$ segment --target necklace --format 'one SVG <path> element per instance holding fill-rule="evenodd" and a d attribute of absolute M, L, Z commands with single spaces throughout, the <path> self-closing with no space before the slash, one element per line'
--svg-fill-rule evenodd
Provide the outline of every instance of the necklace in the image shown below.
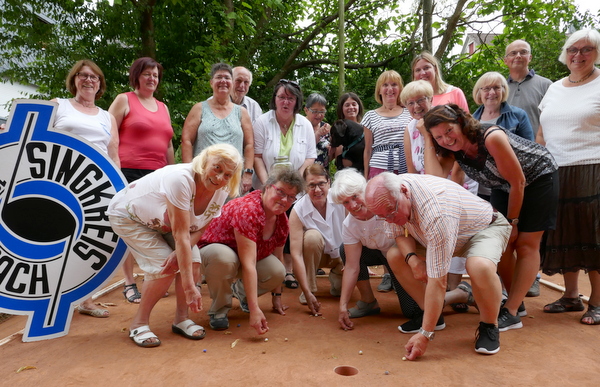
<path fill-rule="evenodd" d="M 570 75 L 568 77 L 568 81 L 571 83 L 575 84 L 583 82 L 589 78 L 595 71 L 596 68 L 594 67 L 590 73 L 582 78 L 580 80 L 576 81 L 571 80 Z"/>
<path fill-rule="evenodd" d="M 96 107 L 93 102 L 92 102 L 91 106 L 89 106 L 81 102 L 76 98 L 73 98 L 75 99 L 73 100 L 82 106 L 86 108 L 94 108 Z"/>

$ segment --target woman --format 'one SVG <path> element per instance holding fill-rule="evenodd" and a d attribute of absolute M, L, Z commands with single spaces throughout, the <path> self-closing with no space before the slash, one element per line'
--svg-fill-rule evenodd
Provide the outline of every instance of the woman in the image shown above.
<path fill-rule="evenodd" d="M 262 190 L 256 190 L 240 198 L 228 202 L 224 207 L 221 215 L 212 222 L 198 243 L 207 284 L 213 300 L 209 312 L 211 329 L 222 330 L 229 328 L 228 313 L 232 306 L 232 295 L 238 299 L 242 310 L 250 314 L 250 324 L 258 334 L 265 334 L 269 330 L 266 317 L 258 305 L 258 297 L 270 291 L 272 295 L 273 309 L 284 316 L 287 307 L 281 304 L 281 285 L 286 272 L 282 263 L 283 248 L 288 232 L 288 220 L 285 213 L 290 207 L 298 194 L 303 193 L 304 183 L 297 171 L 286 169 L 275 169 L 266 180 Z M 237 276 L 242 278 L 234 283 Z"/>
<path fill-rule="evenodd" d="M 353 329 L 354 323 L 349 319 L 362 317 L 380 313 L 380 308 L 369 283 L 368 265 L 384 265 L 390 273 L 403 315 L 410 319 L 420 316 L 422 312 L 418 305 L 402 287 L 393 273 L 386 258 L 387 251 L 395 244 L 394 235 L 390 235 L 390 229 L 384 218 L 377 217 L 367 209 L 364 200 L 364 195 L 367 182 L 362 174 L 353 169 L 345 169 L 336 173 L 334 182 L 330 190 L 332 200 L 336 203 L 342 204 L 348 212 L 342 228 L 343 244 L 340 248 L 341 256 L 344 261 L 344 268 L 342 282 L 342 288 L 338 321 L 343 329 Z M 458 290 L 447 292 L 445 299 L 447 303 L 463 302 L 473 304 L 473 298 L 470 286 L 467 282 L 460 284 Z M 360 298 L 354 307 L 347 309 L 355 285 L 360 293 Z"/>
<path fill-rule="evenodd" d="M 301 304 L 316 304 L 316 299 L 312 293 L 317 291 L 316 270 L 323 267 L 329 267 L 330 294 L 334 296 L 340 296 L 343 265 L 339 253 L 339 247 L 342 242 L 341 227 L 345 214 L 344 206 L 333 202 L 328 194 L 330 182 L 329 172 L 320 165 L 315 163 L 307 168 L 304 173 L 304 177 L 308 193 L 298 200 L 291 211 L 289 223 L 290 231 L 290 252 L 294 267 L 294 272 L 298 278 L 303 291 L 299 298 Z"/>
<path fill-rule="evenodd" d="M 432 102 L 432 106 L 436 106 L 446 104 L 456 104 L 464 111 L 469 112 L 468 104 L 464 93 L 460 88 L 450 85 L 443 81 L 442 75 L 439 62 L 437 58 L 428 52 L 424 51 L 413 59 L 411 66 L 412 72 L 412 80 L 423 80 L 427 81 L 432 85 L 434 92 L 434 96 Z"/>
<path fill-rule="evenodd" d="M 213 91 L 212 97 L 193 106 L 187 116 L 182 129 L 181 140 L 181 148 L 182 162 L 187 163 L 191 162 L 193 157 L 197 155 L 208 146 L 220 143 L 228 143 L 234 145 L 239 152 L 244 156 L 244 167 L 242 183 L 242 194 L 250 191 L 252 180 L 254 151 L 253 146 L 254 142 L 251 118 L 246 109 L 231 102 L 230 92 L 233 86 L 233 72 L 230 65 L 223 63 L 216 63 L 211 67 L 210 84 Z"/>
<path fill-rule="evenodd" d="M 344 93 L 339 99 L 336 111 L 338 119 L 348 119 L 355 122 L 360 123 L 363 117 L 364 113 L 364 109 L 363 104 L 361 100 L 358 95 L 352 92 Z"/>
<path fill-rule="evenodd" d="M 126 242 L 144 275 L 143 296 L 136 314 L 130 325 L 130 337 L 139 347 L 157 347 L 161 342 L 149 327 L 150 313 L 175 279 L 176 283 L 176 311 L 171 331 L 189 339 L 198 340 L 205 336 L 205 330 L 189 318 L 189 308 L 196 313 L 202 308 L 201 294 L 196 285 L 200 267 L 200 255 L 197 248 L 193 249 L 212 219 L 219 216 L 225 199 L 238 195 L 243 160 L 236 148 L 228 144 L 218 144 L 207 147 L 189 163 L 167 166 L 149 174 L 130 184 L 114 196 L 107 211 L 113 230 Z"/>
<path fill-rule="evenodd" d="M 487 72 L 479 78 L 474 87 L 473 92 L 473 99 L 480 107 L 472 114 L 474 118 L 485 124 L 494 124 L 502 127 L 514 133 L 519 136 L 534 142 L 534 134 L 527 114 L 523 109 L 510 105 L 506 102 L 508 98 L 509 91 L 508 84 L 505 77 L 497 72 Z"/>
<path fill-rule="evenodd" d="M 407 109 L 401 106 L 400 95 L 403 85 L 400 75 L 395 70 L 389 70 L 382 73 L 378 78 L 375 89 L 375 100 L 382 105 L 377 109 L 366 112 L 361 122 L 365 129 L 365 145 L 364 160 L 365 178 L 370 178 L 386 170 L 397 174 L 406 173 L 407 169 L 403 148 L 403 138 L 405 129 L 411 119 Z"/>
<path fill-rule="evenodd" d="M 433 157 L 442 164 L 442 174 L 438 177 L 447 177 L 476 195 L 479 184 L 464 174 L 457 163 L 447 159 L 443 160 L 437 156 L 433 148 L 425 149 L 425 137 L 429 136 L 423 125 L 423 117 L 431 108 L 431 103 L 433 96 L 433 89 L 430 83 L 423 80 L 419 80 L 408 83 L 402 91 L 401 98 L 403 105 L 407 107 L 413 119 L 409 124 L 404 136 L 404 148 L 409 173 L 426 174 L 427 158 Z M 466 258 L 460 257 L 453 257 L 448 276 L 447 289 L 452 290 L 458 287 L 463 275 L 467 273 L 465 268 Z M 455 312 L 468 312 L 469 306 L 465 303 L 450 305 Z"/>
<path fill-rule="evenodd" d="M 518 315 L 518 309 L 537 274 L 540 262 L 539 247 L 544 230 L 553 228 L 555 224 L 558 187 L 558 168 L 552 156 L 547 149 L 538 144 L 522 138 L 498 126 L 481 124 L 468 113 L 453 104 L 439 106 L 430 110 L 424 117 L 424 126 L 432 136 L 426 137 L 425 146 L 434 146 L 442 157 L 457 161 L 468 176 L 490 188 L 497 188 L 492 192 L 491 203 L 513 224 L 509 243 L 498 266 L 498 271 L 508 292 L 508 299 L 500 311 L 498 326 L 500 331 L 521 328 L 522 324 Z M 441 169 L 440 163 L 431 162 L 431 169 L 435 174 L 436 168 Z M 515 265 L 512 251 L 516 251 L 517 260 Z"/>
<path fill-rule="evenodd" d="M 564 275 L 565 289 L 563 297 L 543 307 L 545 312 L 553 313 L 585 310 L 579 295 L 578 278 L 581 268 L 588 273 L 591 287 L 588 309 L 579 322 L 594 326 L 600 324 L 600 233 L 599 223 L 600 209 L 600 71 L 595 65 L 600 63 L 600 33 L 594 30 L 581 30 L 572 34 L 564 44 L 559 60 L 567 65 L 570 72 L 568 76 L 551 85 L 540 105 L 541 115 L 538 142 L 545 144 L 556 159 L 559 166 L 560 190 L 558 213 L 558 227 L 548 233 L 542 266 L 543 272 L 550 275 L 560 273 Z"/>
<path fill-rule="evenodd" d="M 276 85 L 269 105 L 270 110 L 258 118 L 254 123 L 254 163 L 256 174 L 253 187 L 257 189 L 263 188 L 277 156 L 287 157 L 293 169 L 298 171 L 301 176 L 307 166 L 313 164 L 317 156 L 315 138 L 312 124 L 308 119 L 298 114 L 302 106 L 303 96 L 298 83 L 283 78 Z"/>
<path fill-rule="evenodd" d="M 323 121 L 326 111 L 327 102 L 325 97 L 318 93 L 312 93 L 307 97 L 304 109 L 307 118 L 312 125 L 315 137 L 317 156 L 315 162 L 324 166 L 325 169 L 328 169 L 330 160 L 332 160 L 335 155 L 335 149 L 332 149 L 330 145 L 331 139 L 330 134 L 331 125 Z"/>
<path fill-rule="evenodd" d="M 155 99 L 153 95 L 162 79 L 163 66 L 150 57 L 143 57 L 135 60 L 129 70 L 129 82 L 134 91 L 120 94 L 115 98 L 108 111 L 114 116 L 119 130 L 119 155 L 122 173 L 130 183 L 162 167 L 175 163 L 172 140 L 173 134 L 169 112 L 165 104 Z M 130 303 L 140 303 L 141 295 L 137 287 L 133 273 L 133 256 L 129 253 L 123 264 L 123 271 L 125 281 L 123 295 Z"/>
<path fill-rule="evenodd" d="M 118 152 L 119 140 L 115 118 L 108 112 L 96 106 L 94 102 L 101 97 L 106 89 L 106 82 L 102 71 L 92 60 L 79 60 L 71 69 L 66 79 L 67 90 L 75 97 L 67 99 L 58 98 L 51 100 L 58 103 L 58 108 L 55 116 L 54 127 L 58 130 L 66 131 L 82 137 L 95 145 L 108 155 L 119 168 L 120 162 Z M 77 307 L 79 313 L 102 318 L 109 317 L 109 311 L 94 304 L 92 298 L 88 298 Z"/>

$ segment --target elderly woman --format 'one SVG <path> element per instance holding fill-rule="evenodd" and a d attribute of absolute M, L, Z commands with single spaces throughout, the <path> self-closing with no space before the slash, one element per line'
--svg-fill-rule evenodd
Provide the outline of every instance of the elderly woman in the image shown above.
<path fill-rule="evenodd" d="M 365 129 L 365 143 L 364 162 L 365 178 L 370 178 L 386 170 L 399 174 L 407 172 L 406 162 L 403 149 L 403 140 L 404 132 L 411 119 L 409 112 L 401 105 L 400 96 L 403 87 L 403 83 L 399 74 L 393 70 L 389 70 L 382 73 L 377 80 L 375 88 L 375 99 L 381 106 L 377 109 L 366 112 L 361 122 Z"/>
<path fill-rule="evenodd" d="M 172 140 L 173 134 L 169 112 L 165 104 L 155 99 L 153 94 L 157 89 L 162 78 L 163 66 L 150 57 L 143 57 L 135 60 L 129 70 L 129 82 L 134 91 L 120 94 L 115 98 L 108 111 L 115 117 L 117 126 L 119 130 L 119 155 L 122 173 L 130 183 L 148 174 L 169 164 L 175 164 Z M 128 302 L 139 303 L 141 298 L 133 274 L 134 257 L 129 253 L 123 265 L 123 270 L 125 281 L 123 293 Z"/>
<path fill-rule="evenodd" d="M 431 135 L 426 140 L 426 147 L 433 145 L 442 157 L 457 161 L 468 176 L 490 188 L 496 188 L 492 193 L 491 204 L 507 218 L 513 227 L 508 246 L 503 254 L 498 269 L 508 293 L 508 298 L 500 311 L 498 322 L 500 331 L 521 328 L 522 324 L 518 315 L 518 309 L 535 278 L 540 264 L 539 248 L 542 236 L 545 230 L 553 228 L 555 224 L 558 189 L 558 166 L 547 149 L 540 145 L 522 138 L 498 126 L 481 124 L 469 114 L 455 105 L 443 105 L 431 109 L 424 117 L 424 125 Z M 436 168 L 441 170 L 441 164 L 432 162 L 430 170 L 435 174 Z M 517 261 L 515 265 L 513 254 L 516 250 Z"/>
<path fill-rule="evenodd" d="M 339 251 L 339 247 L 342 242 L 341 226 L 345 216 L 345 211 L 342 205 L 334 203 L 328 193 L 330 182 L 329 173 L 320 164 L 313 164 L 304 171 L 304 177 L 308 193 L 296 202 L 290 214 L 290 251 L 294 267 L 294 272 L 298 278 L 303 291 L 299 298 L 301 304 L 308 304 L 312 311 L 317 303 L 313 293 L 317 291 L 316 269 L 326 267 L 331 268 L 329 273 L 330 289 L 330 295 L 339 296 L 341 291 L 341 282 L 343 266 Z M 302 273 L 301 267 L 305 267 L 306 272 Z"/>
<path fill-rule="evenodd" d="M 424 51 L 413 59 L 411 66 L 412 72 L 412 80 L 424 80 L 430 83 L 434 91 L 434 95 L 432 101 L 432 106 L 436 106 L 446 104 L 455 104 L 465 111 L 469 111 L 468 104 L 464 92 L 459 88 L 448 84 L 443 80 L 439 62 L 437 58 L 428 52 Z"/>
<path fill-rule="evenodd" d="M 189 319 L 189 308 L 196 313 L 202 309 L 201 294 L 196 285 L 200 267 L 200 254 L 195 246 L 212 219 L 219 216 L 225 199 L 238 195 L 243 160 L 236 148 L 228 144 L 217 144 L 206 148 L 189 163 L 167 166 L 149 174 L 130 184 L 114 196 L 107 211 L 113 230 L 125 241 L 145 276 L 142 298 L 137 312 L 130 326 L 130 338 L 140 347 L 155 347 L 162 343 L 149 328 L 150 313 L 175 279 L 176 283 L 176 309 L 172 327 L 173 332 L 193 340 L 203 339 L 206 330 Z"/>
<path fill-rule="evenodd" d="M 206 280 L 213 303 L 208 311 L 211 329 L 222 330 L 229 328 L 228 314 L 232 306 L 232 295 L 238 299 L 242 310 L 250 314 L 249 323 L 259 335 L 268 332 L 267 319 L 258 304 L 258 297 L 271 291 L 273 309 L 284 316 L 287 306 L 281 305 L 281 292 L 285 269 L 282 263 L 284 246 L 288 232 L 288 219 L 286 213 L 299 193 L 303 193 L 304 183 L 298 172 L 288 169 L 279 168 L 272 171 L 261 190 L 256 190 L 242 197 L 228 202 L 223 208 L 222 214 L 211 223 L 199 242 L 200 251 Z M 242 278 L 233 282 L 238 277 Z"/>
<path fill-rule="evenodd" d="M 570 72 L 568 76 L 551 85 L 540 105 L 541 114 L 538 142 L 545 144 L 559 165 L 560 187 L 557 229 L 548 232 L 543 258 L 542 269 L 545 274 L 563 273 L 565 284 L 565 293 L 560 299 L 543 307 L 545 312 L 554 313 L 585 310 L 579 295 L 578 282 L 579 271 L 583 269 L 589 276 L 591 291 L 587 310 L 579 321 L 585 325 L 600 325 L 600 230 L 598 226 L 600 214 L 600 71 L 595 64 L 600 64 L 600 33 L 594 30 L 581 30 L 572 34 L 564 44 L 559 60 L 567 65 Z"/>
<path fill-rule="evenodd" d="M 317 156 L 315 162 L 324 166 L 325 169 L 328 169 L 330 160 L 335 156 L 335 149 L 332 149 L 330 145 L 331 140 L 330 133 L 331 126 L 327 123 L 323 121 L 324 117 L 327 112 L 326 108 L 327 104 L 325 97 L 318 93 L 312 93 L 307 97 L 304 109 L 307 119 L 311 122 L 315 136 Z"/>
<path fill-rule="evenodd" d="M 230 65 L 223 63 L 216 63 L 211 68 L 210 79 L 210 85 L 213 91 L 212 97 L 193 106 L 187 116 L 182 129 L 181 140 L 181 156 L 184 163 L 190 163 L 192 158 L 208 146 L 220 143 L 232 144 L 244 157 L 244 167 L 242 185 L 242 193 L 248 192 L 251 187 L 253 173 L 254 141 L 251 119 L 246 109 L 232 102 L 230 95 L 233 84 L 233 72 Z"/>
<path fill-rule="evenodd" d="M 336 112 L 338 119 L 348 119 L 355 122 L 360 123 L 363 117 L 364 113 L 364 107 L 362 102 L 359 96 L 353 92 L 349 92 L 343 94 L 338 101 Z"/>
<path fill-rule="evenodd" d="M 519 136 L 529 140 L 534 141 L 534 134 L 527 113 L 522 109 L 518 107 L 509 105 L 507 102 L 509 92 L 508 85 L 505 77 L 497 72 L 487 72 L 479 78 L 474 87 L 473 92 L 473 99 L 480 107 L 473 113 L 473 117 L 484 124 L 492 124 L 500 126 L 514 133 Z"/>
<path fill-rule="evenodd" d="M 94 144 L 109 156 L 119 168 L 120 162 L 118 153 L 119 139 L 115 119 L 112 114 L 95 105 L 95 101 L 101 97 L 106 89 L 106 82 L 102 71 L 92 60 L 79 60 L 71 69 L 66 79 L 67 90 L 75 97 L 67 99 L 58 98 L 51 100 L 59 104 L 55 117 L 54 126 L 57 130 L 66 131 L 79 136 Z M 109 311 L 94 304 L 93 300 L 89 298 L 82 302 L 77 308 L 79 313 L 102 318 L 109 317 Z"/>
<path fill-rule="evenodd" d="M 274 164 L 277 157 L 281 156 L 290 162 L 292 169 L 297 170 L 301 176 L 307 166 L 313 164 L 317 156 L 314 130 L 310 120 L 298 114 L 302 106 L 303 96 L 298 83 L 282 78 L 276 85 L 269 105 L 270 110 L 258 118 L 254 123 L 254 164 L 256 172 L 256 177 L 254 181 L 254 189 L 263 187 Z"/>

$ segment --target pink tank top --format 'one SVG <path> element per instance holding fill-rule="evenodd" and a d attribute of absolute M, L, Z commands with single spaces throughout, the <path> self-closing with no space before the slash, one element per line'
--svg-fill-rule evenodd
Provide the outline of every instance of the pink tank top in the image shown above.
<path fill-rule="evenodd" d="M 173 136 L 173 131 L 169 114 L 163 102 L 156 101 L 159 109 L 155 112 L 151 112 L 143 106 L 134 92 L 126 92 L 130 111 L 124 118 L 119 129 L 119 155 L 122 168 L 155 170 L 164 167 L 167 163 L 166 155 L 168 147 Z"/>

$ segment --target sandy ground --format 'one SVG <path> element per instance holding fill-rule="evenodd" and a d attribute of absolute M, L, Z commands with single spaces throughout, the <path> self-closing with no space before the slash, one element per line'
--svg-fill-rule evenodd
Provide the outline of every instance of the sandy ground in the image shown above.
<path fill-rule="evenodd" d="M 191 317 L 209 331 L 202 341 L 187 340 L 170 332 L 175 302 L 174 294 L 159 302 L 152 316 L 151 327 L 163 342 L 158 348 L 139 348 L 129 339 L 127 327 L 137 307 L 125 301 L 119 289 L 101 297 L 96 301 L 115 304 L 108 319 L 99 319 L 75 313 L 69 334 L 65 337 L 33 343 L 22 343 L 20 334 L 0 347 L 0 386 L 206 386 L 229 385 L 256 386 L 398 386 L 493 386 L 497 385 L 536 386 L 596 386 L 600 369 L 600 326 L 585 326 L 579 323 L 582 312 L 559 314 L 542 313 L 542 306 L 560 297 L 560 292 L 543 287 L 541 297 L 525 299 L 529 316 L 523 318 L 524 328 L 501 333 L 501 351 L 492 357 L 474 353 L 474 340 L 479 316 L 474 308 L 467 314 L 456 314 L 449 307 L 444 311 L 447 328 L 439 332 L 423 357 L 415 362 L 401 361 L 409 336 L 398 332 L 397 326 L 407 320 L 400 314 L 396 297 L 391 293 L 376 293 L 383 313 L 355 320 L 355 330 L 343 331 L 337 321 L 338 299 L 329 296 L 327 278 L 319 278 L 317 296 L 323 305 L 323 317 L 310 316 L 308 309 L 297 302 L 300 291 L 285 289 L 283 301 L 291 306 L 284 317 L 270 311 L 270 297 L 261 297 L 260 303 L 268 319 L 270 332 L 260 337 L 248 324 L 248 315 L 242 312 L 237 301 L 229 315 L 230 330 L 217 332 L 208 329 L 208 316 L 203 312 Z M 14 316 L 0 325 L 0 340 L 24 328 L 25 316 Z M 333 368 L 344 365 L 355 367 L 359 372 L 352 376 L 338 375 Z M 589 280 L 581 275 L 582 293 L 589 295 Z M 205 307 L 211 302 L 205 284 L 202 289 Z M 556 276 L 549 279 L 560 284 L 562 277 Z M 376 287 L 380 279 L 371 279 L 372 287 Z M 36 367 L 17 372 L 21 367 Z"/>

